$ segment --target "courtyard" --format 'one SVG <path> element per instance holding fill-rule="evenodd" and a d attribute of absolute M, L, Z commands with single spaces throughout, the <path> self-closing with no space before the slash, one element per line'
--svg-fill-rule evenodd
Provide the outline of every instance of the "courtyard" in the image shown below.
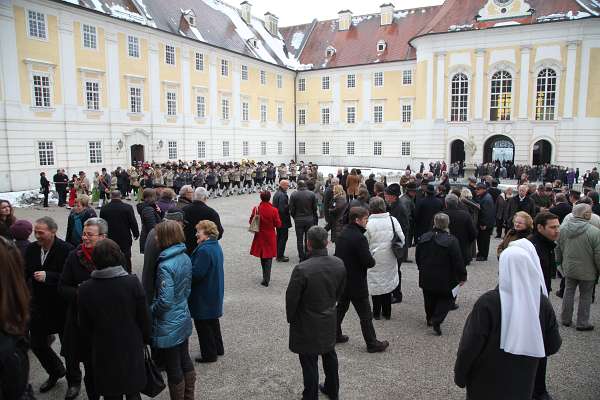
<path fill-rule="evenodd" d="M 285 315 L 285 290 L 292 270 L 298 260 L 293 229 L 287 247 L 290 263 L 274 263 L 271 285 L 267 288 L 260 286 L 260 261 L 248 254 L 252 238 L 247 228 L 251 208 L 259 201 L 257 194 L 209 200 L 209 204 L 219 212 L 225 231 L 221 244 L 225 255 L 225 308 L 221 323 L 226 354 L 213 364 L 197 364 L 196 399 L 300 399 L 302 389 L 302 376 L 297 356 L 288 350 L 288 326 Z M 393 306 L 391 321 L 374 321 L 378 337 L 391 343 L 386 353 L 367 354 L 356 313 L 351 308 L 344 322 L 344 332 L 350 336 L 350 342 L 335 347 L 339 357 L 340 399 L 374 399 L 457 400 L 465 398 L 465 392 L 454 385 L 453 371 L 456 352 L 466 317 L 479 296 L 497 285 L 497 261 L 491 251 L 488 263 L 474 262 L 468 269 L 469 277 L 458 298 L 459 309 L 450 313 L 442 327 L 443 336 L 437 338 L 425 324 L 422 295 L 418 285 L 418 273 L 415 263 L 403 264 L 403 303 Z M 549 359 L 547 376 L 548 390 L 556 400 L 598 400 L 600 391 L 599 370 L 600 331 L 580 332 L 560 326 L 563 343 L 559 353 Z M 16 217 L 32 221 L 47 214 L 59 223 L 59 236 L 63 237 L 66 229 L 68 210 L 55 207 L 47 209 L 34 207 L 17 209 Z M 39 400 L 63 399 L 67 385 L 64 379 L 49 393 L 39 394 L 38 389 L 47 377 L 35 358 L 31 356 L 31 382 Z M 139 253 L 139 245 L 135 241 L 132 249 L 134 270 L 140 277 L 143 258 Z M 600 325 L 599 304 L 593 304 L 591 322 Z M 190 339 L 190 352 L 193 356 L 199 350 L 195 332 Z M 560 310 L 561 300 L 552 294 L 550 298 L 556 311 Z M 168 399 L 168 393 L 166 389 L 157 399 Z M 495 249 L 498 243 L 494 238 L 490 248 Z M 414 248 L 409 258 L 414 259 Z M 556 279 L 552 286 L 559 286 Z M 85 398 L 83 386 L 81 398 Z"/>

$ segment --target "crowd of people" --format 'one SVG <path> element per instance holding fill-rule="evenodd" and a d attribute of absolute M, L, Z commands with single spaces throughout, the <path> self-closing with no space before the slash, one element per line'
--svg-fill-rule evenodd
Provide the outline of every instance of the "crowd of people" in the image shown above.
<path fill-rule="evenodd" d="M 401 265 L 409 262 L 409 247 L 416 247 L 414 256 L 423 295 L 424 321 L 435 335 L 442 336 L 442 323 L 455 308 L 459 289 L 467 282 L 467 267 L 474 262 L 485 262 L 489 258 L 491 235 L 502 239 L 495 253 L 499 260 L 499 287 L 481 296 L 466 321 L 455 367 L 455 384 L 467 388 L 468 399 L 550 399 L 546 386 L 547 357 L 557 352 L 561 344 L 556 318 L 548 299 L 554 278 L 562 278 L 556 295 L 563 298 L 559 321 L 566 327 L 572 325 L 575 291 L 580 289 L 575 328 L 579 331 L 591 331 L 590 310 L 600 270 L 600 207 L 598 193 L 585 186 L 582 194 L 557 180 L 536 186 L 523 179 L 518 188 L 501 190 L 494 174 L 469 178 L 466 187 L 451 184 L 448 171 L 432 172 L 406 170 L 397 183 L 387 184 L 385 177 L 363 176 L 359 169 L 344 169 L 324 177 L 317 165 L 292 162 L 288 165 L 247 161 L 231 163 L 145 165 L 98 174 L 92 185 L 82 172 L 70 182 L 60 169 L 53 181 L 59 194 L 59 206 L 71 205 L 64 241 L 57 236 L 58 224 L 48 215 L 33 222 L 16 219 L 11 203 L 0 199 L 0 360 L 0 372 L 11 370 L 16 379 L 0 381 L 5 398 L 18 398 L 33 391 L 27 383 L 28 346 L 49 376 L 38 391 L 49 392 L 63 376 L 67 382 L 66 400 L 78 397 L 83 382 L 89 399 L 139 399 L 147 384 L 144 366 L 148 347 L 155 363 L 166 372 L 170 399 L 193 399 L 196 379 L 194 362 L 212 363 L 225 354 L 219 319 L 223 316 L 224 286 L 224 254 L 219 242 L 224 232 L 218 212 L 207 204 L 210 198 L 256 191 L 261 202 L 249 211 L 248 228 L 254 235 L 249 254 L 260 259 L 263 287 L 269 287 L 273 262 L 290 262 L 285 253 L 289 229 L 294 226 L 299 262 L 293 270 L 286 292 L 286 316 L 290 326 L 289 349 L 298 355 L 304 378 L 303 399 L 317 399 L 319 391 L 333 399 L 338 399 L 339 381 L 336 347 L 351 340 L 341 329 L 351 303 L 358 316 L 367 353 L 385 352 L 390 342 L 378 338 L 372 321 L 392 318 L 392 305 L 403 302 Z M 131 248 L 137 239 L 144 258 L 141 282 L 132 273 Z M 201 354 L 193 358 L 189 352 L 189 341 L 195 327 Z M 320 386 L 317 359 L 321 355 L 326 378 Z M 57 335 L 64 363 L 51 346 Z M 516 382 L 509 387 L 502 386 L 508 372 Z M 336 248 L 331 256 L 326 249 L 330 240 Z M 92 205 L 96 199 L 100 208 L 99 217 Z M 123 328 L 128 332 L 126 341 L 121 340 Z M 134 208 L 126 199 L 138 200 Z"/>

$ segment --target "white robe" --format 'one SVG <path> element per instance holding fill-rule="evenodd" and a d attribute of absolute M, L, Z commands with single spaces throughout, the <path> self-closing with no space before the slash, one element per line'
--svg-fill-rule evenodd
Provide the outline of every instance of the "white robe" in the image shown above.
<path fill-rule="evenodd" d="M 370 295 L 380 295 L 390 293 L 397 287 L 399 280 L 396 258 L 392 250 L 392 242 L 393 237 L 392 220 L 396 231 L 403 244 L 405 239 L 399 222 L 393 216 L 390 220 L 389 212 L 380 214 L 370 214 L 366 230 L 365 235 L 369 243 L 369 248 L 372 255 L 376 261 L 376 265 L 367 271 L 367 280 Z"/>

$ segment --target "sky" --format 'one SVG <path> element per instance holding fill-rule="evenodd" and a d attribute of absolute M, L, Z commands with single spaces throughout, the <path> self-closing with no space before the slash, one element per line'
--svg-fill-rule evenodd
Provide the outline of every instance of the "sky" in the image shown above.
<path fill-rule="evenodd" d="M 351 10 L 354 15 L 370 14 L 379 12 L 381 4 L 389 2 L 389 0 L 275 0 L 249 0 L 252 5 L 252 14 L 260 18 L 263 18 L 264 13 L 268 11 L 276 15 L 279 19 L 279 27 L 309 23 L 315 18 L 322 20 L 332 19 L 337 18 L 338 11 L 345 9 Z M 444 0 L 397 0 L 392 2 L 397 10 L 442 4 Z M 231 0 L 224 0 L 233 6 L 238 7 L 241 1 Z"/>

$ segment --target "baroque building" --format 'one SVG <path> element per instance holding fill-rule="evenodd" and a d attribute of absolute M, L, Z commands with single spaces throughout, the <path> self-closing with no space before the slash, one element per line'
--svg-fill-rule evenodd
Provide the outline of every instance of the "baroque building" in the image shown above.
<path fill-rule="evenodd" d="M 295 158 L 327 165 L 353 165 L 401 169 L 432 160 L 464 160 L 465 143 L 476 146 L 472 161 L 511 160 L 518 164 L 553 163 L 586 169 L 600 160 L 600 75 L 596 71 L 600 62 L 600 4 L 594 0 L 447 0 L 440 6 L 398 10 L 390 3 L 382 4 L 378 13 L 356 16 L 349 10 L 340 11 L 337 19 L 281 28 L 275 15 L 252 16 L 251 4 L 244 0 L 237 8 L 216 0 L 0 0 L 0 191 L 29 189 L 38 185 L 39 172 L 65 168 L 69 174 L 127 165 L 135 161 L 201 160 L 238 161 L 244 158 L 285 162 Z"/>

